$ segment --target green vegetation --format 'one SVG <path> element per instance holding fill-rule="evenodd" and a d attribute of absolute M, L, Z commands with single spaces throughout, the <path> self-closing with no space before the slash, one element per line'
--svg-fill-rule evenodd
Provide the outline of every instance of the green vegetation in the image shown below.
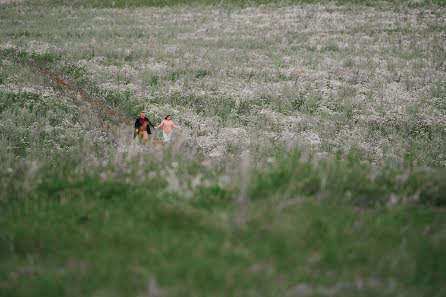
<path fill-rule="evenodd" d="M 239 7 L 243 7 L 274 3 L 275 4 L 282 4 L 289 5 L 307 3 L 328 3 L 332 2 L 338 5 L 346 5 L 350 4 L 371 6 L 394 5 L 394 6 L 407 5 L 410 7 L 420 7 L 434 5 L 446 6 L 446 0 L 424 0 L 420 1 L 398 0 L 383 0 L 379 1 L 371 0 L 290 0 L 93 0 L 89 1 L 83 0 L 72 3 L 72 2 L 65 0 L 47 0 L 47 5 L 72 5 L 76 7 L 80 6 L 98 8 L 120 8 L 143 7 L 185 6 L 208 5 L 223 5 Z M 27 0 L 32 3 L 37 1 L 34 0 Z"/>
<path fill-rule="evenodd" d="M 235 0 L 151 1 L 46 1 L 0 4 L 0 176 L 0 297 L 107 296 L 378 296 L 446 296 L 446 187 L 445 54 L 442 25 L 446 20 L 444 1 L 239 1 Z M 131 129 L 120 122 L 124 117 L 130 126 L 142 108 L 156 124 L 168 113 L 184 130 L 174 133 L 171 147 L 136 146 Z M 59 84 L 41 69 L 47 69 L 69 85 Z M 89 104 L 78 90 L 93 100 Z"/>
<path fill-rule="evenodd" d="M 80 295 L 135 296 L 159 289 L 167 296 L 207 296 L 217 294 L 244 296 L 250 292 L 267 296 L 301 295 L 306 285 L 310 295 L 319 296 L 317 290 L 332 290 L 334 296 L 394 296 L 397 292 L 410 296 L 441 296 L 446 293 L 443 281 L 445 274 L 445 212 L 438 205 L 445 205 L 444 170 L 434 171 L 417 168 L 402 170 L 382 169 L 375 177 L 369 167 L 352 161 L 342 164 L 338 162 L 316 163 L 300 154 L 279 158 L 275 164 L 262 169 L 251 168 L 252 178 L 244 202 L 237 198 L 241 184 L 237 183 L 226 189 L 218 185 L 218 177 L 225 173 L 202 166 L 198 160 L 185 161 L 182 154 L 172 151 L 168 159 L 158 161 L 148 156 L 130 161 L 125 169 L 119 163 L 91 166 L 82 172 L 72 165 L 75 158 L 81 164 L 85 162 L 81 157 L 57 158 L 57 162 L 49 161 L 35 171 L 10 163 L 12 170 L 1 178 L 13 181 L 12 185 L 31 185 L 29 178 L 40 181 L 28 192 L 3 187 L 2 193 L 11 193 L 0 202 L 2 213 L 0 224 L 2 228 L 0 246 L 2 281 L 1 296 L 76 296 Z M 198 173 L 203 181 L 193 188 L 189 183 Z M 173 179 L 180 181 L 178 189 L 168 188 Z M 154 172 L 150 179 L 140 179 L 143 172 Z M 246 207 L 250 210 L 245 213 L 240 210 Z M 240 223 L 239 216 L 243 216 L 245 222 Z M 179 166 L 173 167 L 173 162 L 180 162 Z"/>

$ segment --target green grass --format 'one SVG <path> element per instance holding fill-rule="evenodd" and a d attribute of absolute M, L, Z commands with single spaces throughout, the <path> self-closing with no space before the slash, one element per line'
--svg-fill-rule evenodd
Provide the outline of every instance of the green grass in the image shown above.
<path fill-rule="evenodd" d="M 403 171 L 388 169 L 371 179 L 371 168 L 357 163 L 320 162 L 316 164 L 310 159 L 305 161 L 300 153 L 279 159 L 276 164 L 260 170 L 253 168 L 252 177 L 245 203 L 249 204 L 246 225 L 236 225 L 240 205 L 236 201 L 238 182 L 233 190 L 202 184 L 195 188 L 188 201 L 179 193 L 167 191 L 168 182 L 163 175 L 157 173 L 153 180 L 142 182 L 124 182 L 125 176 L 117 178 L 100 178 L 100 172 L 109 176 L 117 169 L 112 164 L 90 168 L 87 173 L 79 174 L 66 158 L 48 163 L 33 175 L 41 182 L 32 192 L 9 197 L 0 202 L 1 215 L 0 266 L 2 285 L 1 296 L 76 296 L 80 295 L 137 296 L 146 291 L 148 283 L 160 287 L 166 296 L 200 296 L 219 295 L 244 296 L 254 292 L 268 296 L 293 295 L 296 287 L 304 283 L 314 290 L 334 287 L 339 283 L 351 283 L 350 288 L 332 296 L 393 296 L 398 293 L 408 296 L 442 296 L 446 291 L 443 282 L 446 272 L 444 248 L 446 238 L 444 209 L 436 207 L 445 203 L 442 182 L 445 171 L 425 171 L 420 168 L 406 169 L 409 177 L 403 182 L 396 182 Z M 181 160 L 181 155 L 174 153 L 165 165 L 146 159 L 143 172 L 159 172 L 167 169 L 174 160 L 187 170 L 173 169 L 181 181 L 194 172 L 204 174 L 213 184 L 220 173 L 213 172 L 194 161 Z M 396 193 L 401 199 L 388 209 L 389 193 Z M 17 173 L 16 184 L 27 179 Z M 365 282 L 361 289 L 355 285 L 358 280 Z M 419 195 L 419 200 L 414 201 L 412 195 Z"/>
<path fill-rule="evenodd" d="M 445 110 L 443 76 L 445 57 L 441 42 L 443 14 L 442 1 L 407 2 L 403 1 L 209 1 L 118 1 L 100 1 L 51 1 L 6 4 L 0 14 L 6 25 L 1 27 L 0 64 L 0 296 L 344 296 L 446 296 L 446 240 L 445 135 L 441 114 Z M 157 122 L 170 112 L 188 132 L 187 137 L 162 151 L 130 146 L 130 129 L 114 134 L 105 132 L 104 126 L 119 127 L 117 122 L 36 70 L 41 65 L 131 120 L 144 108 L 152 121 Z"/>
<path fill-rule="evenodd" d="M 380 1 L 366 0 L 337 0 L 333 1 L 327 0 L 113 0 L 115 1 L 109 0 L 78 1 L 73 4 L 65 0 L 51 0 L 46 2 L 47 4 L 56 5 L 72 5 L 77 7 L 81 6 L 99 8 L 118 8 L 141 7 L 155 7 L 201 5 L 216 5 L 237 6 L 242 7 L 274 3 L 292 4 L 313 3 L 326 3 L 333 2 L 339 5 L 363 5 L 379 7 L 381 5 L 396 5 L 394 6 L 406 5 L 413 8 L 427 6 L 434 4 L 441 6 L 446 6 L 446 0 L 427 0 L 416 2 L 405 0 L 384 0 Z M 31 3 L 36 2 L 33 0 L 27 0 Z"/>

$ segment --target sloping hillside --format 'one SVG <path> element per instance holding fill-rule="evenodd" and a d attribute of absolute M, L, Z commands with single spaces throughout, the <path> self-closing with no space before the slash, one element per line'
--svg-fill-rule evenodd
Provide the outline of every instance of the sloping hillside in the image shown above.
<path fill-rule="evenodd" d="M 240 1 L 222 1 L 216 6 L 200 0 L 188 5 L 158 5 L 136 1 L 94 1 L 90 2 L 40 1 L 0 4 L 0 296 L 272 296 L 446 296 L 446 263 L 445 108 L 445 9 L 438 5 L 398 1 L 357 6 L 348 1 L 312 3 L 279 2 L 262 5 Z M 175 132 L 171 146 L 139 146 L 134 142 L 132 125 L 142 108 L 156 124 L 168 113 L 184 130 Z"/>

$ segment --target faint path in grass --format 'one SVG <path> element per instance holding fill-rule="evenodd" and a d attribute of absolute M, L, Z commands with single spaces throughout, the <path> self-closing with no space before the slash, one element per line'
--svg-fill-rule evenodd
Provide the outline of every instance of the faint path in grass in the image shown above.
<path fill-rule="evenodd" d="M 46 76 L 53 81 L 54 81 L 63 89 L 75 94 L 78 100 L 80 100 L 88 104 L 93 107 L 97 111 L 108 116 L 108 120 L 113 122 L 115 124 L 121 125 L 127 127 L 132 127 L 132 120 L 131 120 L 124 116 L 118 111 L 108 107 L 104 101 L 97 99 L 95 99 L 90 96 L 83 90 L 73 84 L 71 84 L 53 71 L 41 64 L 26 58 L 17 56 L 5 55 L 4 57 L 13 61 L 20 64 L 28 66 L 32 70 L 37 71 Z M 116 133 L 116 129 L 112 126 L 112 127 L 107 126 L 103 125 L 105 126 L 100 126 L 108 133 Z M 1 2 L 6 0 L 0 0 Z"/>
<path fill-rule="evenodd" d="M 58 85 L 64 89 L 77 92 L 78 98 L 94 107 L 99 111 L 105 113 L 110 117 L 117 123 L 127 126 L 131 126 L 128 120 L 124 118 L 119 115 L 113 110 L 105 106 L 97 100 L 93 99 L 84 93 L 80 91 L 76 91 L 70 84 L 49 70 L 45 68 L 40 66 L 36 66 L 39 71 L 47 75 L 49 78 L 58 83 Z"/>
<path fill-rule="evenodd" d="M 72 86 L 65 80 L 48 69 L 38 65 L 34 65 L 39 71 L 47 76 L 58 84 L 62 88 L 67 90 L 76 92 L 79 99 L 101 112 L 107 114 L 112 120 L 114 122 L 118 124 L 117 128 L 111 128 L 107 126 L 103 127 L 108 134 L 112 134 L 113 137 L 117 137 L 118 143 L 118 152 L 127 152 L 131 156 L 148 150 L 153 151 L 155 148 L 158 152 L 163 146 L 158 133 L 153 135 L 154 138 L 152 142 L 145 145 L 139 145 L 138 137 L 134 137 L 131 127 L 133 127 L 132 120 L 123 117 L 115 111 L 101 103 L 99 100 L 96 100 L 87 95 L 83 92 L 78 90 Z"/>
<path fill-rule="evenodd" d="M 29 66 L 33 71 L 41 73 L 59 85 L 63 89 L 75 95 L 78 100 L 84 103 L 86 103 L 98 112 L 107 116 L 108 122 L 112 122 L 110 126 L 108 123 L 101 122 L 100 127 L 110 136 L 116 139 L 118 144 L 118 151 L 123 152 L 128 152 L 139 153 L 140 151 L 145 149 L 145 147 L 138 145 L 138 139 L 133 136 L 133 126 L 132 124 L 133 120 L 126 118 L 117 111 L 105 105 L 101 100 L 95 99 L 90 96 L 85 92 L 76 86 L 71 84 L 56 73 L 45 67 L 28 59 L 15 57 L 13 60 L 23 65 Z"/>
<path fill-rule="evenodd" d="M 129 119 L 121 115 L 117 111 L 110 108 L 105 105 L 100 100 L 94 99 L 83 91 L 74 86 L 47 68 L 34 63 L 30 61 L 21 60 L 21 63 L 28 64 L 38 71 L 57 83 L 62 89 L 75 93 L 77 98 L 95 109 L 102 114 L 106 114 L 115 125 L 109 126 L 101 123 L 101 127 L 112 137 L 116 138 L 118 145 L 117 150 L 122 153 L 126 152 L 130 157 L 143 152 L 149 152 L 152 154 L 157 154 L 162 153 L 163 145 L 161 131 L 153 131 L 152 140 L 144 145 L 140 145 L 138 138 L 134 136 L 133 129 L 133 119 Z M 176 147 L 180 146 L 189 139 L 190 131 L 183 131 L 182 133 L 176 132 L 172 146 Z"/>

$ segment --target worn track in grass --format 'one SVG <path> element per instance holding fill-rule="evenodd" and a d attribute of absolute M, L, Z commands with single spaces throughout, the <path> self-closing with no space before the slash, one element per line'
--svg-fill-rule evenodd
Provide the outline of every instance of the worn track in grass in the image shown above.
<path fill-rule="evenodd" d="M 139 146 L 137 145 L 138 141 L 137 137 L 133 137 L 133 120 L 123 115 L 117 110 L 108 107 L 104 101 L 99 99 L 95 99 L 90 96 L 86 92 L 75 85 L 71 84 L 53 71 L 46 67 L 29 59 L 15 55 L 11 56 L 6 55 L 6 57 L 18 63 L 29 67 L 36 72 L 44 75 L 59 85 L 62 89 L 76 94 L 76 98 L 84 103 L 86 103 L 103 115 L 103 114 L 107 114 L 107 124 L 100 122 L 100 127 L 109 135 L 118 140 L 119 151 L 124 152 L 137 152 L 148 147 L 159 149 L 163 148 L 163 144 L 161 135 L 155 131 L 151 145 Z M 188 142 L 188 133 L 183 130 L 175 137 L 173 142 L 175 147 L 180 147 L 183 143 Z"/>
<path fill-rule="evenodd" d="M 92 98 L 81 91 L 77 90 L 66 81 L 48 69 L 38 65 L 32 65 L 40 72 L 44 74 L 52 80 L 56 82 L 62 88 L 71 91 L 77 92 L 78 98 L 95 108 L 99 111 L 107 114 L 115 122 L 125 126 L 129 128 L 132 127 L 131 120 L 122 117 L 115 111 L 110 108 L 105 106 L 99 101 Z M 104 127 L 108 134 L 109 133 L 116 135 L 120 134 L 120 139 L 129 139 L 123 134 L 131 134 L 130 132 L 122 129 L 118 132 L 115 128 L 105 127 L 101 124 L 103 129 Z M 158 148 L 162 145 L 162 141 L 158 139 L 154 139 L 154 146 Z M 136 144 L 136 138 L 132 142 L 131 138 L 130 141 L 128 140 L 123 143 L 121 141 L 121 147 L 125 143 Z"/>
<path fill-rule="evenodd" d="M 39 72 L 58 84 L 62 89 L 72 92 L 76 93 L 76 98 L 81 101 L 88 104 L 94 108 L 99 112 L 108 116 L 108 120 L 116 124 L 123 125 L 126 127 L 131 127 L 132 120 L 124 116 L 118 111 L 111 108 L 106 105 L 106 103 L 101 100 L 95 99 L 88 95 L 87 92 L 72 84 L 71 84 L 53 71 L 46 67 L 27 58 L 22 57 L 15 55 L 10 55 L 6 54 L 4 57 L 15 62 L 29 67 L 36 72 Z M 116 129 L 113 128 L 113 126 L 104 126 L 102 123 L 101 126 L 108 133 L 116 133 Z"/>
<path fill-rule="evenodd" d="M 130 127 L 131 125 L 128 120 L 119 115 L 113 110 L 107 107 L 102 104 L 97 100 L 93 99 L 87 95 L 83 92 L 77 90 L 73 87 L 66 81 L 49 70 L 41 66 L 37 65 L 32 65 L 35 67 L 42 73 L 49 77 L 53 81 L 57 82 L 58 85 L 64 89 L 77 92 L 79 98 L 83 101 L 89 104 L 95 108 L 99 111 L 105 113 L 109 116 L 116 122 Z"/>

